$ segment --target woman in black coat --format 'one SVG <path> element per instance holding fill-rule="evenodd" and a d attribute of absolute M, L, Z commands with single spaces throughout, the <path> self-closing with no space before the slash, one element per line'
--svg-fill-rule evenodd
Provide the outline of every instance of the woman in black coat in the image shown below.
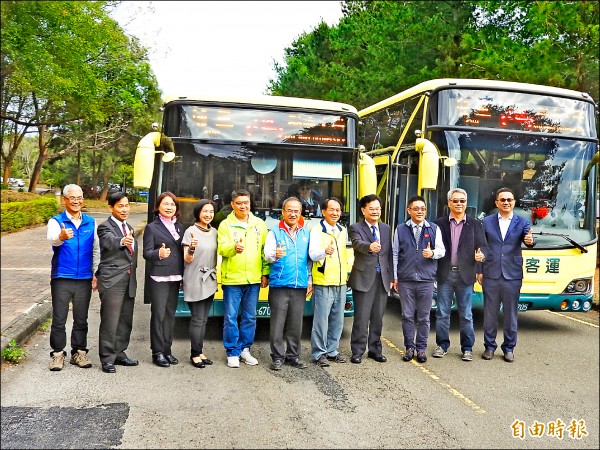
<path fill-rule="evenodd" d="M 146 285 L 144 289 L 148 289 L 151 302 L 150 336 L 153 362 L 160 367 L 168 367 L 179 362 L 172 354 L 171 350 L 175 317 L 178 295 L 183 273 L 183 256 L 181 243 L 183 236 L 183 226 L 176 221 L 179 216 L 179 203 L 175 195 L 170 192 L 163 192 L 157 197 L 154 213 L 156 217 L 154 221 L 146 226 L 143 235 L 143 256 L 146 261 Z"/>

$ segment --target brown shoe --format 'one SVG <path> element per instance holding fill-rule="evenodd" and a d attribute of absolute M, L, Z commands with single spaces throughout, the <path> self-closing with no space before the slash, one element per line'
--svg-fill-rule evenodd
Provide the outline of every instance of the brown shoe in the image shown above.
<path fill-rule="evenodd" d="M 53 352 L 52 355 L 52 359 L 49 365 L 49 369 L 52 371 L 61 371 L 64 367 L 64 365 L 65 355 L 63 351 L 58 351 L 60 352 Z"/>
<path fill-rule="evenodd" d="M 494 355 L 494 351 L 490 349 L 486 349 L 483 353 L 482 355 L 482 359 L 486 360 L 490 360 L 492 359 Z"/>
<path fill-rule="evenodd" d="M 514 357 L 514 353 L 510 351 L 506 351 L 508 352 L 504 353 L 504 360 L 507 362 L 512 363 L 515 361 Z"/>
<path fill-rule="evenodd" d="M 72 354 L 70 361 L 70 364 L 75 365 L 82 368 L 88 368 L 92 367 L 92 364 L 87 355 L 87 352 L 84 350 L 77 350 L 77 352 Z"/>

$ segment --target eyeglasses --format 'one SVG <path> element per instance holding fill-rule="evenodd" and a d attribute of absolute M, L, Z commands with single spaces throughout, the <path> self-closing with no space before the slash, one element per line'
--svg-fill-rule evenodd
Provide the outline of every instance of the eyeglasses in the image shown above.
<path fill-rule="evenodd" d="M 369 211 L 374 213 L 375 212 L 380 212 L 381 210 L 380 206 L 379 208 L 364 208 L 368 210 L 369 210 Z"/>
<path fill-rule="evenodd" d="M 510 203 L 514 201 L 514 199 L 512 198 L 500 198 L 496 201 L 503 203 Z"/>
<path fill-rule="evenodd" d="M 467 200 L 465 199 L 452 199 L 451 201 L 454 203 L 459 203 L 463 204 L 467 202 Z"/>
<path fill-rule="evenodd" d="M 67 197 L 69 201 L 73 202 L 77 201 L 79 202 L 83 201 L 83 197 L 81 196 L 77 197 L 71 196 Z"/>
<path fill-rule="evenodd" d="M 285 209 L 285 212 L 289 214 L 293 214 L 298 215 L 302 211 L 298 210 Z"/>
<path fill-rule="evenodd" d="M 408 208 L 415 212 L 425 212 L 427 208 L 425 207 L 415 207 L 411 208 Z"/>

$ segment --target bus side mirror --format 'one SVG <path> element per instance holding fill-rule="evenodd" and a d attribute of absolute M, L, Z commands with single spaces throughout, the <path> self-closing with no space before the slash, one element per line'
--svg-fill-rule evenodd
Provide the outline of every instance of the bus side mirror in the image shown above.
<path fill-rule="evenodd" d="M 137 146 L 133 169 L 134 187 L 140 189 L 148 189 L 151 185 L 154 168 L 155 153 L 163 153 L 162 161 L 169 162 L 175 158 L 175 154 L 170 147 L 171 151 L 165 152 L 156 150 L 161 144 L 161 132 L 150 132 L 140 140 Z"/>
<path fill-rule="evenodd" d="M 420 195 L 422 189 L 436 190 L 437 185 L 439 170 L 439 153 L 435 145 L 428 140 L 423 138 L 416 138 L 416 149 L 419 154 L 418 187 L 418 194 Z"/>
<path fill-rule="evenodd" d="M 377 179 L 375 163 L 371 157 L 365 153 L 359 153 L 358 158 L 358 186 L 357 193 L 358 199 L 370 194 L 376 194 L 377 184 Z"/>

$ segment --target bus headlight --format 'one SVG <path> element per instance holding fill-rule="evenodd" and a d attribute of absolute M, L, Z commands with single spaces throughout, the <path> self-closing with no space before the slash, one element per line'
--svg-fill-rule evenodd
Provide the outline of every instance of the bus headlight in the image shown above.
<path fill-rule="evenodd" d="M 583 311 L 589 311 L 591 307 L 591 302 L 587 301 L 586 300 L 583 304 Z"/>
<path fill-rule="evenodd" d="M 580 302 L 577 300 L 575 300 L 573 301 L 571 306 L 573 310 L 578 310 L 580 306 Z"/>
<path fill-rule="evenodd" d="M 591 290 L 591 278 L 578 278 L 573 280 L 569 282 L 567 286 L 563 292 L 563 294 L 571 294 L 575 293 L 580 294 L 589 294 Z"/>

